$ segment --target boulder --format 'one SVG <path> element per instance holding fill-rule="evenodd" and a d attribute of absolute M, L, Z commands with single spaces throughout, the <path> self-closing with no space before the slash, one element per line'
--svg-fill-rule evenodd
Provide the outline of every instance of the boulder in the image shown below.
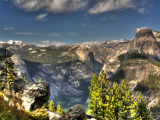
<path fill-rule="evenodd" d="M 47 112 L 49 116 L 49 120 L 65 120 L 65 118 L 60 115 L 60 114 L 55 112 L 47 111 Z"/>
<path fill-rule="evenodd" d="M 86 113 L 85 112 L 85 108 L 84 110 L 83 106 L 78 104 L 79 105 L 75 105 L 72 107 L 67 111 L 65 116 L 67 120 L 87 120 Z"/>
<path fill-rule="evenodd" d="M 146 55 L 158 58 L 159 60 L 160 56 L 160 52 L 159 47 L 156 42 L 156 40 L 153 34 L 151 29 L 143 27 L 143 28 L 136 29 L 135 38 L 135 40 L 134 38 L 131 42 L 130 40 L 129 47 L 129 53 L 137 53 Z"/>
<path fill-rule="evenodd" d="M 4 95 L 5 100 L 9 101 L 11 105 L 14 105 L 20 108 L 22 108 L 26 110 L 30 110 L 31 111 L 43 106 L 43 104 L 49 100 L 50 96 L 50 88 L 48 83 L 38 83 L 30 82 L 26 82 L 22 79 L 18 79 L 13 82 L 11 82 L 6 88 L 5 87 L 6 91 Z"/>

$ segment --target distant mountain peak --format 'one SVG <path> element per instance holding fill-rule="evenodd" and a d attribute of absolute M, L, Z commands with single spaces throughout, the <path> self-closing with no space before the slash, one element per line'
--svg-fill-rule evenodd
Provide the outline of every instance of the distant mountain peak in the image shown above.
<path fill-rule="evenodd" d="M 0 44 L 4 44 L 8 43 L 6 44 L 19 45 L 24 45 L 26 44 L 22 42 L 24 41 L 14 40 L 16 41 L 12 40 L 10 40 L 7 42 L 0 41 Z"/>
<path fill-rule="evenodd" d="M 10 44 L 21 45 L 25 44 L 22 42 L 24 41 L 18 41 L 20 40 L 14 41 L 15 40 L 10 40 L 6 43 Z"/>

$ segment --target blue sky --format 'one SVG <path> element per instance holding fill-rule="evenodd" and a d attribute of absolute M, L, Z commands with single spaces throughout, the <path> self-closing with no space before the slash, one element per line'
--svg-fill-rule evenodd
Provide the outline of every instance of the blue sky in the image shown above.
<path fill-rule="evenodd" d="M 99 44 L 107 40 L 131 39 L 135 37 L 135 28 L 147 27 L 153 30 L 160 31 L 160 0 L 0 0 L 0 41 L 6 42 L 10 40 L 21 40 L 26 43 L 37 45 L 54 45 L 59 46 L 64 45 L 83 44 L 88 42 L 95 44 Z"/>

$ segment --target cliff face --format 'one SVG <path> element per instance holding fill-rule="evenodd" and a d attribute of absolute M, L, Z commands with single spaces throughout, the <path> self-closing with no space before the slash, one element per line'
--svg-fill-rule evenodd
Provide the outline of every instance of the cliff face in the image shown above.
<path fill-rule="evenodd" d="M 42 83 L 26 82 L 22 79 L 18 79 L 13 82 L 9 83 L 11 84 L 6 84 L 6 88 L 5 86 L 6 92 L 4 94 L 4 99 L 8 101 L 10 105 L 12 105 L 16 106 L 20 109 L 30 110 L 31 111 L 43 106 L 46 101 L 47 103 L 50 97 L 50 88 L 48 83 Z"/>
<path fill-rule="evenodd" d="M 159 60 L 160 56 L 160 53 L 159 48 L 156 42 L 156 40 L 153 34 L 151 29 L 147 28 L 138 28 L 140 29 L 136 29 L 135 37 L 136 38 L 132 40 L 129 45 L 129 52 L 133 53 L 137 53 L 149 55 L 155 57 L 157 57 Z"/>
<path fill-rule="evenodd" d="M 160 42 L 160 32 L 153 30 L 152 29 L 153 34 L 155 37 L 157 42 Z"/>

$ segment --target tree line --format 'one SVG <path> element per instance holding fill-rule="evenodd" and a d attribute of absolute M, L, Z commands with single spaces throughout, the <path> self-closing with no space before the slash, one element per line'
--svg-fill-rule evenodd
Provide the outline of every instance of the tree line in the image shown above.
<path fill-rule="evenodd" d="M 118 85 L 115 81 L 113 84 L 113 88 L 109 87 L 109 82 L 107 78 L 106 79 L 106 74 L 102 69 L 100 74 L 99 72 L 99 77 L 95 72 L 94 74 L 91 81 L 91 85 L 89 87 L 90 92 L 89 97 L 90 101 L 88 105 L 88 113 L 93 114 L 97 117 L 106 118 L 109 120 L 151 120 L 151 117 L 149 109 L 147 108 L 147 104 L 146 104 L 141 92 L 139 93 L 137 101 L 134 101 L 134 96 L 133 91 L 131 91 L 128 84 L 124 78 L 121 85 Z"/>

